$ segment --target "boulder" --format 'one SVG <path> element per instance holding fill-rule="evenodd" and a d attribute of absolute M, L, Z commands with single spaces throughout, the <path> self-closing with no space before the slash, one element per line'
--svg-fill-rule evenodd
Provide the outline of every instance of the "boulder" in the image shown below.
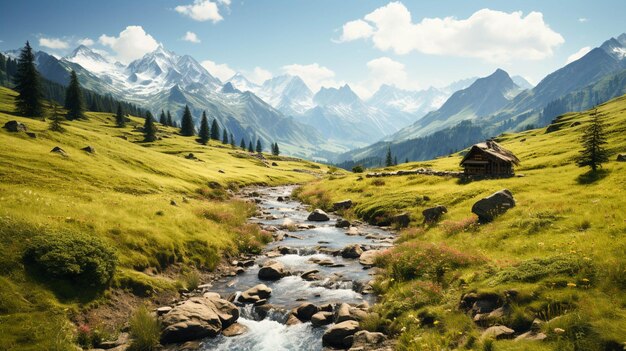
<path fill-rule="evenodd" d="M 362 330 L 355 333 L 353 339 L 353 343 L 352 348 L 357 348 L 359 347 L 366 348 L 370 346 L 378 345 L 384 342 L 387 338 L 383 333 L 377 332 L 371 332 Z"/>
<path fill-rule="evenodd" d="M 90 146 L 87 146 L 83 148 L 80 150 L 86 151 L 88 153 L 94 154 L 96 151 L 94 147 Z"/>
<path fill-rule="evenodd" d="M 351 200 L 350 199 L 346 199 L 346 200 L 339 201 L 334 203 L 333 206 L 333 211 L 337 211 L 341 209 L 347 209 L 351 208 L 353 204 Z"/>
<path fill-rule="evenodd" d="M 365 266 L 369 267 L 373 266 L 375 262 L 376 256 L 382 252 L 382 250 L 369 250 L 362 253 L 359 258 L 359 263 Z"/>
<path fill-rule="evenodd" d="M 187 159 L 189 159 L 194 160 L 198 158 L 192 153 L 190 153 L 184 157 Z"/>
<path fill-rule="evenodd" d="M 329 221 L 330 219 L 328 215 L 322 210 L 320 209 L 315 209 L 314 211 L 310 213 L 307 219 L 309 221 Z"/>
<path fill-rule="evenodd" d="M 26 135 L 30 137 L 31 138 L 35 139 L 37 138 L 37 134 L 33 132 L 26 132 Z"/>
<path fill-rule="evenodd" d="M 354 244 L 344 247 L 341 251 L 341 256 L 344 258 L 350 258 L 355 259 L 360 257 L 363 252 L 363 250 L 359 244 Z"/>
<path fill-rule="evenodd" d="M 350 320 L 336 324 L 326 330 L 322 337 L 323 345 L 338 348 L 348 348 L 352 345 L 351 338 L 359 329 L 359 322 Z"/>
<path fill-rule="evenodd" d="M 280 279 L 288 274 L 283 264 L 280 262 L 272 260 L 269 260 L 264 263 L 263 267 L 259 270 L 258 274 L 258 278 L 262 280 L 268 280 L 272 281 Z"/>
<path fill-rule="evenodd" d="M 352 225 L 351 224 L 348 220 L 342 219 L 338 219 L 335 225 L 335 227 L 340 228 L 348 228 Z"/>
<path fill-rule="evenodd" d="M 547 334 L 540 332 L 536 333 L 532 331 L 528 331 L 528 332 L 522 334 L 518 336 L 513 340 L 518 341 L 541 341 L 547 338 Z"/>
<path fill-rule="evenodd" d="M 490 222 L 497 216 L 504 213 L 509 209 L 515 206 L 515 201 L 510 191 L 506 189 L 503 189 L 491 195 L 476 202 L 472 207 L 471 211 L 479 217 L 479 221 L 483 223 Z"/>
<path fill-rule="evenodd" d="M 282 196 L 278 196 L 277 199 L 277 201 L 282 202 L 286 201 L 285 200 Z"/>
<path fill-rule="evenodd" d="M 26 132 L 28 129 L 26 125 L 22 123 L 15 120 L 11 120 L 13 121 L 6 122 L 3 127 L 5 129 L 10 132 Z"/>
<path fill-rule="evenodd" d="M 341 303 L 337 308 L 336 312 L 336 316 L 335 323 L 340 323 L 346 321 L 352 320 L 356 320 L 356 319 L 351 313 L 351 307 L 349 304 L 345 303 Z"/>
<path fill-rule="evenodd" d="M 168 306 L 164 306 L 156 309 L 156 312 L 158 316 L 160 316 L 169 312 L 172 310 L 172 307 Z"/>
<path fill-rule="evenodd" d="M 222 328 L 229 326 L 236 321 L 239 316 L 239 312 L 238 308 L 228 301 L 219 299 L 210 299 L 202 297 L 193 297 L 176 306 L 170 311 L 161 317 L 161 323 L 163 327 L 161 335 L 161 344 L 177 343 L 209 337 L 213 337 L 219 334 Z"/>
<path fill-rule="evenodd" d="M 255 303 L 260 300 L 269 298 L 271 294 L 272 289 L 268 287 L 264 284 L 259 284 L 245 291 L 240 294 L 238 300 L 243 303 Z"/>
<path fill-rule="evenodd" d="M 300 277 L 304 280 L 309 281 L 320 280 L 321 278 L 322 277 L 318 274 L 319 272 L 319 270 L 315 269 L 302 273 Z"/>
<path fill-rule="evenodd" d="M 275 162 L 273 162 L 272 161 L 271 166 L 276 167 L 279 165 Z"/>
<path fill-rule="evenodd" d="M 408 226 L 410 222 L 410 215 L 406 212 L 396 215 L 391 218 L 391 222 L 398 225 L 399 227 L 403 228 Z"/>
<path fill-rule="evenodd" d="M 616 160 L 616 161 L 621 162 L 626 162 L 626 154 L 618 154 Z"/>
<path fill-rule="evenodd" d="M 223 330 L 222 329 L 222 334 L 227 337 L 231 337 L 241 335 L 248 331 L 247 327 L 239 323 L 234 323 L 228 327 Z"/>
<path fill-rule="evenodd" d="M 514 331 L 514 330 L 502 325 L 496 325 L 498 326 L 493 326 L 486 329 L 483 333 L 481 337 L 481 338 L 485 339 L 486 338 L 492 338 L 497 340 L 511 338 L 515 332 Z"/>
<path fill-rule="evenodd" d="M 319 307 L 311 303 L 304 303 L 295 309 L 295 315 L 302 321 L 307 321 L 311 320 L 312 316 L 317 313 L 319 312 Z"/>
<path fill-rule="evenodd" d="M 63 156 L 67 156 L 67 153 L 61 147 L 57 146 L 56 146 L 49 152 L 53 153 L 57 153 Z"/>
<path fill-rule="evenodd" d="M 439 221 L 442 215 L 448 212 L 446 207 L 442 205 L 437 205 L 437 206 L 429 208 L 426 209 L 422 211 L 422 213 L 424 217 L 424 221 L 429 223 L 433 223 Z"/>
<path fill-rule="evenodd" d="M 286 322 L 284 323 L 288 326 L 296 325 L 302 323 L 294 314 L 290 314 Z"/>
<path fill-rule="evenodd" d="M 311 316 L 311 323 L 313 327 L 317 327 L 325 325 L 330 324 L 333 322 L 333 313 L 331 312 L 324 311 L 320 311 Z"/>

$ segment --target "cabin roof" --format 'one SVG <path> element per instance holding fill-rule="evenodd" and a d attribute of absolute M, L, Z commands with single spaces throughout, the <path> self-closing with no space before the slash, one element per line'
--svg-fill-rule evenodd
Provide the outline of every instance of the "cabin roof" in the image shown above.
<path fill-rule="evenodd" d="M 463 158 L 460 163 L 462 165 L 466 162 L 469 156 L 473 153 L 477 151 L 486 153 L 496 158 L 506 162 L 509 162 L 515 165 L 519 165 L 520 161 L 512 152 L 504 148 L 493 140 L 488 140 L 488 141 L 480 143 L 473 145 L 469 152 Z"/>

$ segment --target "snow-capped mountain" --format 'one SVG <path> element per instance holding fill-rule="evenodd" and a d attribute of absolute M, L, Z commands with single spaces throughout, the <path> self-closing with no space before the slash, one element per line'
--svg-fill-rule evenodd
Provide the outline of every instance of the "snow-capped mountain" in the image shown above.
<path fill-rule="evenodd" d="M 252 82 L 248 79 L 241 73 L 238 72 L 226 81 L 232 84 L 234 88 L 241 91 L 245 91 L 258 92 L 260 86 Z"/>
<path fill-rule="evenodd" d="M 393 111 L 411 114 L 415 115 L 416 120 L 429 112 L 438 109 L 444 103 L 449 94 L 433 87 L 425 90 L 417 91 L 404 90 L 391 85 L 383 84 L 374 95 L 367 100 L 367 103 L 373 106 L 389 112 Z"/>

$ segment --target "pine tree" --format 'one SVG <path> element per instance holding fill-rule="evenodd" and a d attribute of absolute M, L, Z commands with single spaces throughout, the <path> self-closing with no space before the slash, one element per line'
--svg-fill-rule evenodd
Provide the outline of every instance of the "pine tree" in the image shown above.
<path fill-rule="evenodd" d="M 248 146 L 248 152 L 252 153 L 253 151 L 254 153 L 254 148 L 251 140 L 250 139 Z"/>
<path fill-rule="evenodd" d="M 244 138 L 242 138 L 240 144 L 240 148 L 245 151 L 246 150 L 246 146 Z"/>
<path fill-rule="evenodd" d="M 388 147 L 385 162 L 385 166 L 388 167 L 393 166 L 393 160 L 390 147 L 389 145 Z"/>
<path fill-rule="evenodd" d="M 118 102 L 116 118 L 116 125 L 121 128 L 125 127 L 126 122 L 122 108 L 122 107 L 121 103 Z"/>
<path fill-rule="evenodd" d="M 279 147 L 277 142 L 271 145 L 271 149 L 272 155 L 278 156 L 280 153 Z"/>
<path fill-rule="evenodd" d="M 14 77 L 15 90 L 19 93 L 15 100 L 15 106 L 18 113 L 24 116 L 29 116 L 34 117 L 43 115 L 42 98 L 42 91 L 39 73 L 35 67 L 35 58 L 28 40 L 25 47 L 21 50 L 17 65 L 17 70 Z"/>
<path fill-rule="evenodd" d="M 159 121 L 161 125 L 167 125 L 165 126 L 169 125 L 167 123 L 167 118 L 165 114 L 164 110 L 162 110 L 160 116 L 160 121 Z"/>
<path fill-rule="evenodd" d="M 181 123 L 180 134 L 184 136 L 193 136 L 195 133 L 193 122 L 193 119 L 189 108 L 186 104 L 185 109 L 182 118 Z"/>
<path fill-rule="evenodd" d="M 70 82 L 66 92 L 65 107 L 68 110 L 66 118 L 69 120 L 73 120 L 85 118 L 84 113 L 84 106 L 82 93 L 76 72 L 72 69 L 70 76 Z"/>
<path fill-rule="evenodd" d="M 148 142 L 152 142 L 156 140 L 157 139 L 156 135 L 157 131 L 152 114 L 148 111 L 146 114 L 146 116 L 143 130 L 144 136 L 144 141 Z"/>
<path fill-rule="evenodd" d="M 231 132 L 230 134 L 230 138 L 229 136 L 230 143 L 232 148 L 235 148 L 236 146 L 236 144 L 234 136 Z"/>
<path fill-rule="evenodd" d="M 256 148 L 257 149 L 255 149 L 257 153 L 262 153 L 262 144 L 260 139 L 257 139 Z"/>
<path fill-rule="evenodd" d="M 229 143 L 228 134 L 228 133 L 225 128 L 223 131 L 222 140 L 222 144 L 227 144 Z"/>
<path fill-rule="evenodd" d="M 207 117 L 205 112 L 203 112 L 200 129 L 199 135 L 199 139 L 200 143 L 206 145 L 208 142 L 210 138 L 210 131 Z"/>
<path fill-rule="evenodd" d="M 170 111 L 168 109 L 167 114 L 167 125 L 171 127 L 175 127 Z"/>
<path fill-rule="evenodd" d="M 394 156 L 394 166 L 397 166 L 398 165 L 397 156 Z"/>
<path fill-rule="evenodd" d="M 605 126 L 603 120 L 601 119 L 602 115 L 598 114 L 597 108 L 591 114 L 591 122 L 584 131 L 581 139 L 581 143 L 584 148 L 576 160 L 576 164 L 581 167 L 591 166 L 592 172 L 596 172 L 602 163 L 608 162 L 609 158 L 608 152 L 603 145 L 607 144 L 605 130 L 604 132 Z"/>
<path fill-rule="evenodd" d="M 219 140 L 220 138 L 220 129 L 218 124 L 215 118 L 214 118 L 212 122 L 211 129 L 211 139 L 215 140 Z"/>
<path fill-rule="evenodd" d="M 51 103 L 52 114 L 50 118 L 51 119 L 51 123 L 49 127 L 49 130 L 62 133 L 65 132 L 65 128 L 62 125 L 63 117 L 58 111 L 58 107 L 56 103 Z"/>
<path fill-rule="evenodd" d="M 409 163 L 409 161 L 408 156 L 405 160 L 405 163 Z"/>

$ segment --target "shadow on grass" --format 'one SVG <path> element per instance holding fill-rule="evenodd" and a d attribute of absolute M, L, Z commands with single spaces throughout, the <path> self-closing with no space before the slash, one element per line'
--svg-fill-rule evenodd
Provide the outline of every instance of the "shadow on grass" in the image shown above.
<path fill-rule="evenodd" d="M 579 184 L 583 185 L 588 184 L 592 184 L 600 180 L 605 178 L 610 172 L 604 169 L 600 169 L 595 171 L 590 171 L 582 174 L 577 177 L 576 180 Z"/>
<path fill-rule="evenodd" d="M 24 266 L 26 274 L 31 280 L 44 286 L 52 292 L 60 302 L 65 303 L 75 302 L 82 303 L 87 303 L 101 297 L 106 287 L 104 286 L 88 286 L 72 279 L 60 279 L 51 277 L 37 267 L 26 263 Z"/>

